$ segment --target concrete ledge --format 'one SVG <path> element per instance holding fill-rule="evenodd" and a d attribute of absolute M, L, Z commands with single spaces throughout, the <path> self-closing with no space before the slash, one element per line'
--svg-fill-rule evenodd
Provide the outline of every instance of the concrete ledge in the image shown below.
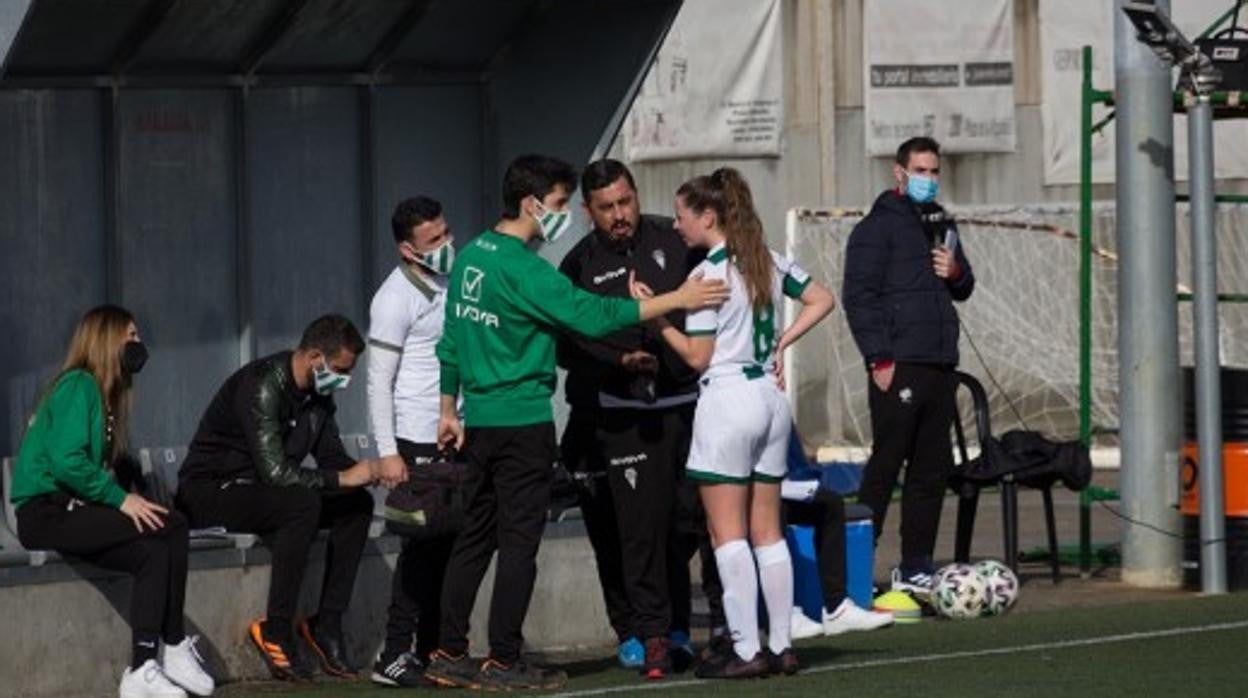
<path fill-rule="evenodd" d="M 871 450 L 869 446 L 853 445 L 825 445 L 818 447 L 816 453 L 816 460 L 821 463 L 844 462 L 865 464 L 869 458 Z M 1090 449 L 1090 457 L 1094 469 L 1101 470 L 1120 470 L 1121 460 L 1120 448 L 1114 446 L 1095 446 Z M 978 445 L 973 444 L 968 447 L 968 457 L 977 457 L 979 453 Z M 959 457 L 955 450 L 955 462 Z"/>
<path fill-rule="evenodd" d="M 39 566 L 0 569 L 0 613 L 5 631 L 0 634 L 0 680 L 5 695 L 19 697 L 66 696 L 96 696 L 113 694 L 129 655 L 129 629 L 126 621 L 131 585 L 129 577 L 59 560 Z M 188 631 L 202 635 L 200 647 L 218 681 L 263 678 L 268 674 L 245 636 L 248 623 L 264 613 L 270 571 L 268 551 L 259 546 L 248 550 L 222 549 L 192 551 L 186 608 Z M 528 650 L 549 651 L 610 646 L 615 642 L 603 605 L 592 551 L 579 520 L 549 524 L 538 556 L 538 578 L 524 631 Z M 382 643 L 393 569 L 400 545 L 398 537 L 388 536 L 369 540 L 345 623 L 353 660 L 362 665 L 372 660 Z M 313 548 L 299 604 L 301 614 L 314 611 L 323 575 L 324 545 L 318 542 Z M 479 592 L 473 615 L 471 639 L 474 653 L 484 654 L 487 610 L 493 587 L 493 565 Z M 24 671 L 31 666 L 62 667 L 56 671 Z M 67 653 L 75 657 L 70 671 L 63 660 Z"/>

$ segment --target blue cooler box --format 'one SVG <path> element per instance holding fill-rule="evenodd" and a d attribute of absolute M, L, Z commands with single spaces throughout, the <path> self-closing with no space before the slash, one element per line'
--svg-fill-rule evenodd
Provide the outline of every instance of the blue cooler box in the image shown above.
<path fill-rule="evenodd" d="M 872 586 L 874 539 L 871 512 L 867 507 L 860 505 L 846 505 L 846 538 L 847 594 L 860 607 L 870 610 L 872 602 L 871 594 Z M 813 527 L 790 525 L 785 532 L 794 568 L 794 602 L 809 618 L 819 621 L 822 617 L 822 591 L 816 556 Z"/>

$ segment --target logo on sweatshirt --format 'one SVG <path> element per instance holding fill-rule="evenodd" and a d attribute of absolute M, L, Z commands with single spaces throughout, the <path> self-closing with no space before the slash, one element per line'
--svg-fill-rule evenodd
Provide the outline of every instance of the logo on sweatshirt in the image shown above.
<path fill-rule="evenodd" d="M 633 465 L 647 461 L 649 456 L 644 452 L 622 456 L 609 459 L 609 466 Z"/>
<path fill-rule="evenodd" d="M 483 271 L 478 268 L 471 266 L 466 266 L 462 280 L 461 294 L 466 301 L 473 302 L 480 302 L 480 297 L 483 279 L 485 275 Z"/>
<path fill-rule="evenodd" d="M 499 328 L 500 324 L 499 318 L 496 314 L 484 311 L 477 307 L 466 303 L 455 303 L 456 317 L 463 319 L 489 327 Z"/>
<path fill-rule="evenodd" d="M 608 271 L 592 278 L 595 285 L 600 285 L 608 281 L 622 277 L 628 270 L 624 267 L 620 267 L 619 269 Z"/>

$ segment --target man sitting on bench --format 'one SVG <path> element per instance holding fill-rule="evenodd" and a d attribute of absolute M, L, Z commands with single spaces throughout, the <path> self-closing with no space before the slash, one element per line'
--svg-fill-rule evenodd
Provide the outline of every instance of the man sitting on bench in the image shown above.
<path fill-rule="evenodd" d="M 351 677 L 356 672 L 344 654 L 341 619 L 351 595 L 373 511 L 373 498 L 361 488 L 378 477 L 375 461 L 355 461 L 345 452 L 334 417 L 333 393 L 346 387 L 364 342 L 358 330 L 343 316 L 325 315 L 307 326 L 298 348 L 259 359 L 238 370 L 221 387 L 203 415 L 179 475 L 178 508 L 185 512 L 195 528 L 222 526 L 229 531 L 261 534 L 272 553 L 272 567 L 266 618 L 252 622 L 248 633 L 274 677 L 288 681 L 310 678 L 312 670 L 301 661 L 294 645 L 292 621 L 310 546 L 319 528 L 329 528 L 323 589 L 317 616 L 299 623 L 299 630 L 327 674 Z M 317 469 L 300 467 L 309 454 L 316 460 Z"/>

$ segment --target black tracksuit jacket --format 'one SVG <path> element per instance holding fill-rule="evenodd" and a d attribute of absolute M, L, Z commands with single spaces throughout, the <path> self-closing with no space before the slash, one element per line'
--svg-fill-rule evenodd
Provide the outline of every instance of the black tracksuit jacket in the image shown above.
<path fill-rule="evenodd" d="M 603 231 L 593 230 L 568 252 L 559 269 L 578 286 L 596 294 L 628 298 L 628 273 L 633 272 L 658 295 L 677 289 L 706 255 L 703 250 L 691 250 L 672 227 L 672 218 L 643 215 L 633 238 L 625 245 L 612 245 Z M 562 335 L 557 346 L 558 365 L 569 371 L 565 387 L 568 404 L 578 408 L 598 408 L 600 391 L 624 399 L 638 399 L 631 389 L 635 376 L 620 366 L 623 354 L 639 350 L 647 351 L 658 358 L 660 367 L 655 379 L 655 398 L 662 398 L 697 393 L 697 375 L 663 340 L 655 330 L 644 324 L 629 327 L 595 341 L 573 334 Z M 683 326 L 684 313 L 669 314 L 668 319 L 678 327 Z"/>

